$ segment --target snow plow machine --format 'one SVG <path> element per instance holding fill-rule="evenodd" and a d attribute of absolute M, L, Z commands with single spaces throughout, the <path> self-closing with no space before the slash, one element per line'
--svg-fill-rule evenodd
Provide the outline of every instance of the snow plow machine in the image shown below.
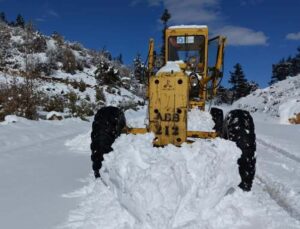
<path fill-rule="evenodd" d="M 222 35 L 209 39 L 207 26 L 171 26 L 165 30 L 165 57 L 155 56 L 154 39 L 149 40 L 148 66 L 146 74 L 148 107 L 148 125 L 144 128 L 130 128 L 126 126 L 125 116 L 122 110 L 116 107 L 109 106 L 101 108 L 94 117 L 91 136 L 91 148 L 92 152 L 91 159 L 93 163 L 92 167 L 96 178 L 100 177 L 99 171 L 102 165 L 103 155 L 112 151 L 112 144 L 121 133 L 134 134 L 141 134 L 153 131 L 155 137 L 153 141 L 153 147 L 162 147 L 169 144 L 173 144 L 179 147 L 184 142 L 192 143 L 194 138 L 212 139 L 218 137 L 233 141 L 242 152 L 241 157 L 237 160 L 241 181 L 239 187 L 245 191 L 250 191 L 254 177 L 256 160 L 255 155 L 256 145 L 253 119 L 248 111 L 238 109 L 230 111 L 224 118 L 222 109 L 213 107 L 209 110 L 215 124 L 213 132 L 189 131 L 187 127 L 187 117 L 190 109 L 198 108 L 205 111 L 205 102 L 212 99 L 216 94 L 223 75 L 223 68 L 224 48 L 226 40 Z"/>

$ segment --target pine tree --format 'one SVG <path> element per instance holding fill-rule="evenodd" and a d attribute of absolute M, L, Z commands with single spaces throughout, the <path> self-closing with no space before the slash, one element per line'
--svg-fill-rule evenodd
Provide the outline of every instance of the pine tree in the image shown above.
<path fill-rule="evenodd" d="M 123 63 L 123 58 L 122 54 L 118 54 L 120 55 L 116 58 L 116 61 L 122 65 Z"/>
<path fill-rule="evenodd" d="M 144 78 L 145 68 L 143 63 L 142 62 L 140 54 L 138 53 L 136 57 L 133 62 L 134 66 L 134 75 L 135 79 L 139 81 L 140 83 L 144 83 Z"/>
<path fill-rule="evenodd" d="M 289 76 L 291 76 L 292 77 L 297 75 L 300 74 L 300 47 L 297 48 L 298 53 L 293 57 L 291 57 L 291 56 L 286 59 L 281 59 L 277 64 L 273 64 L 272 67 L 272 73 L 271 80 L 269 83 L 269 85 L 271 85 L 276 82 L 284 80 Z"/>
<path fill-rule="evenodd" d="M 7 23 L 6 16 L 4 12 L 1 12 L 0 15 L 0 21 L 1 21 L 5 23 Z"/>
<path fill-rule="evenodd" d="M 269 83 L 270 85 L 279 81 L 285 80 L 288 77 L 286 76 L 291 76 L 293 73 L 293 69 L 291 59 L 287 60 L 285 60 L 284 58 L 280 60 L 279 63 L 275 64 L 272 65 L 272 75 L 270 83 Z"/>
<path fill-rule="evenodd" d="M 16 19 L 15 26 L 22 27 L 20 28 L 25 28 L 25 21 L 23 17 L 22 18 L 21 14 L 18 14 Z"/>
<path fill-rule="evenodd" d="M 162 14 L 161 18 L 160 18 L 163 23 L 163 27 L 164 25 L 162 32 L 162 46 L 160 54 L 162 57 L 165 62 L 165 38 L 166 40 L 165 36 L 165 32 L 167 28 L 167 23 L 170 19 L 171 18 L 171 14 L 168 11 L 168 9 L 165 9 L 163 14 Z"/>
<path fill-rule="evenodd" d="M 293 76 L 295 76 L 299 74 L 300 74 L 300 47 L 298 47 L 297 50 L 298 53 L 295 56 L 292 61 L 292 70 Z"/>
<path fill-rule="evenodd" d="M 232 72 L 230 72 L 230 76 L 229 83 L 233 86 L 229 89 L 233 92 L 232 101 L 232 102 L 236 100 L 249 94 L 248 86 L 247 84 L 247 80 L 242 69 L 242 67 L 238 62 L 234 67 L 234 71 Z"/>

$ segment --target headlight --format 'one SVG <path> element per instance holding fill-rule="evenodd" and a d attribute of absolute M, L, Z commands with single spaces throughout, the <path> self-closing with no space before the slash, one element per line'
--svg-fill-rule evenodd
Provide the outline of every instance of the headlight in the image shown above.
<path fill-rule="evenodd" d="M 195 68 L 197 64 L 197 58 L 194 56 L 193 56 L 189 58 L 188 63 L 192 68 Z"/>
<path fill-rule="evenodd" d="M 196 74 L 192 73 L 190 76 L 190 83 L 191 87 L 197 87 L 199 84 L 199 80 Z"/>

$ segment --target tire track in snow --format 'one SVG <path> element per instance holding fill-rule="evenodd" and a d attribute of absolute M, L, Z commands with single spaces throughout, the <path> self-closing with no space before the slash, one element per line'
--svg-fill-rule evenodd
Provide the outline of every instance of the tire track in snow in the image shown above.
<path fill-rule="evenodd" d="M 291 217 L 300 222 L 300 210 L 290 202 L 293 201 L 297 203 L 297 200 L 289 200 L 289 199 L 286 195 L 288 191 L 287 188 L 283 187 L 283 186 L 276 183 L 272 184 L 272 182 L 265 181 L 268 179 L 265 179 L 257 175 L 256 177 L 262 185 L 258 185 L 263 186 L 263 190 L 265 190 L 269 195 L 284 211 L 288 213 Z"/>
<path fill-rule="evenodd" d="M 294 191 L 290 188 L 280 182 L 272 181 L 267 175 L 265 176 L 262 174 L 256 174 L 256 177 L 259 182 L 259 185 L 262 186 L 262 189 L 267 192 L 270 197 L 289 215 L 300 223 L 300 197 L 299 193 L 295 195 Z M 300 163 L 300 158 L 292 154 L 285 150 L 270 144 L 261 139 L 257 138 L 256 140 L 258 145 L 262 147 L 270 150 L 270 152 L 274 152 L 286 158 L 295 162 Z"/>
<path fill-rule="evenodd" d="M 282 155 L 290 159 L 299 163 L 300 163 L 300 158 L 289 152 L 285 150 L 271 144 L 259 138 L 256 138 L 257 143 L 261 144 L 261 145 L 270 149 L 277 153 Z"/>

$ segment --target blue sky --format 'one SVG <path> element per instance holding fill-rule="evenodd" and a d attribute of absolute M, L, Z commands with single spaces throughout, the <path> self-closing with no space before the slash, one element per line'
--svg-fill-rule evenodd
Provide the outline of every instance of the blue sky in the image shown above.
<path fill-rule="evenodd" d="M 280 59 L 296 53 L 296 48 L 300 46 L 300 0 L 294 0 L 127 0 L 53 0 L 49 1 L 37 0 L 0 0 L 0 10 L 5 12 L 9 20 L 13 20 L 19 12 L 28 20 L 32 20 L 40 31 L 49 35 L 54 31 L 61 33 L 67 40 L 78 41 L 88 48 L 101 49 L 105 46 L 115 57 L 122 53 L 125 64 L 130 64 L 138 51 L 146 58 L 149 37 L 155 38 L 157 47 L 161 44 L 161 24 L 159 20 L 164 8 L 168 8 L 172 16 L 169 25 L 182 24 L 205 24 L 209 26 L 211 35 L 222 34 L 228 36 L 228 43 L 225 56 L 225 86 L 230 71 L 235 63 L 242 63 L 247 79 L 257 81 L 263 88 L 269 82 L 271 75 L 271 65 Z"/>

